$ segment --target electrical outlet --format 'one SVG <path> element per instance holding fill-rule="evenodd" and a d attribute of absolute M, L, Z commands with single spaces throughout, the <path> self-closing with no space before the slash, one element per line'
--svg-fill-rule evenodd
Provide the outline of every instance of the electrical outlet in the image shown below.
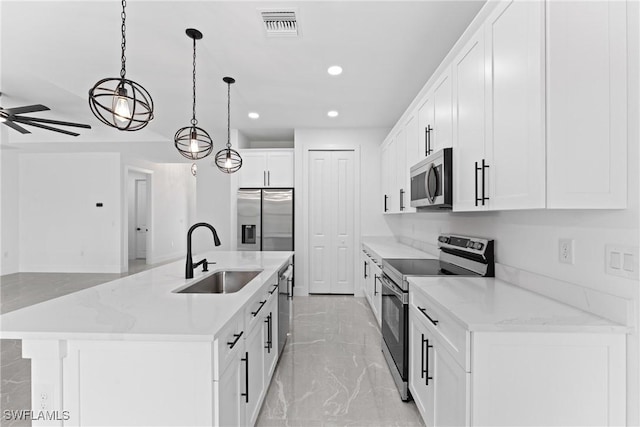
<path fill-rule="evenodd" d="M 607 274 L 633 279 L 637 279 L 639 277 L 638 272 L 638 248 L 636 247 L 610 245 L 605 246 L 605 270 Z"/>
<path fill-rule="evenodd" d="M 574 264 L 574 239 L 559 239 L 559 262 L 567 264 Z"/>
<path fill-rule="evenodd" d="M 48 384 L 34 384 L 35 396 L 37 396 L 37 400 L 38 401 L 34 402 L 35 409 L 43 411 L 47 411 L 52 409 L 52 405 L 53 389 L 52 385 Z"/>

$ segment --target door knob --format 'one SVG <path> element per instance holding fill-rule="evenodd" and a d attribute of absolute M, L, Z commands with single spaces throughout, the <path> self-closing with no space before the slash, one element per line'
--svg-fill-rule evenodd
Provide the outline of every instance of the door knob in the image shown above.
<path fill-rule="evenodd" d="M 137 231 L 141 231 L 141 228 L 137 227 L 139 228 L 136 228 Z"/>

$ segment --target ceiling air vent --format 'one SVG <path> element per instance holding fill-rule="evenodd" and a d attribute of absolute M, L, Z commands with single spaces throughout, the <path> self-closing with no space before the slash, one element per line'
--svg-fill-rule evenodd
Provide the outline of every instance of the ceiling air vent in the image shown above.
<path fill-rule="evenodd" d="M 299 34 L 299 29 L 295 10 L 285 10 L 280 9 L 276 10 L 260 10 L 261 18 L 262 16 L 263 23 L 267 36 L 272 37 L 297 37 Z"/>

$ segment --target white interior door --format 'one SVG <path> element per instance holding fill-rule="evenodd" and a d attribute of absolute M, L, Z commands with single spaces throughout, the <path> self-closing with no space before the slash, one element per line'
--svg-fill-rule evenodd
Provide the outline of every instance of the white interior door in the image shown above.
<path fill-rule="evenodd" d="M 136 258 L 141 259 L 145 259 L 147 250 L 146 244 L 148 231 L 147 216 L 147 180 L 136 180 L 135 184 L 135 216 L 136 238 Z"/>
<path fill-rule="evenodd" d="M 310 293 L 354 294 L 354 215 L 355 201 L 354 180 L 355 156 L 354 151 L 309 151 L 309 193 L 310 253 Z"/>

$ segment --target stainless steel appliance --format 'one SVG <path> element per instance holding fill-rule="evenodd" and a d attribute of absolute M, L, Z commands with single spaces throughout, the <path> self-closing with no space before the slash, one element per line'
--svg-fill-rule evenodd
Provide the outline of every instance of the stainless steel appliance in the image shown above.
<path fill-rule="evenodd" d="M 444 148 L 433 153 L 412 167 L 410 169 L 411 186 L 410 205 L 420 210 L 433 209 L 452 209 L 452 194 L 453 190 L 452 179 L 452 148 Z"/>
<path fill-rule="evenodd" d="M 278 355 L 282 352 L 287 339 L 290 328 L 290 301 L 293 297 L 293 274 L 294 268 L 292 263 L 279 271 L 279 276 L 278 315 Z"/>
<path fill-rule="evenodd" d="M 450 235 L 441 235 L 438 239 L 440 254 L 439 259 L 382 259 L 382 274 L 380 278 L 382 297 L 382 333 L 383 337 L 382 350 L 403 400 L 410 400 L 408 387 L 408 337 L 409 293 L 407 276 L 434 276 L 449 275 L 487 277 L 494 277 L 494 240 Z"/>
<path fill-rule="evenodd" d="M 294 226 L 294 189 L 239 189 L 237 197 L 237 250 L 258 251 L 294 251 L 294 238 L 293 234 Z"/>

